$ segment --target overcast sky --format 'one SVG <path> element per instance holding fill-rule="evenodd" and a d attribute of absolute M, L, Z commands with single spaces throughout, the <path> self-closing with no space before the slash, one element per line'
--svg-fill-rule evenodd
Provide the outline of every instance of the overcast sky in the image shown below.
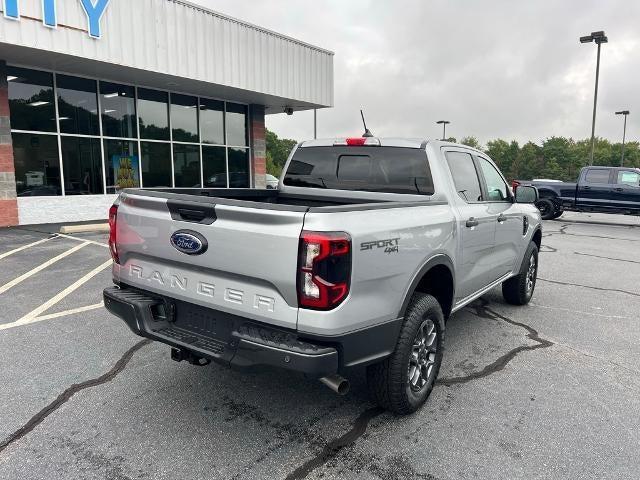
<path fill-rule="evenodd" d="M 441 128 L 434 123 L 442 118 L 452 121 L 447 133 L 458 138 L 468 135 L 477 136 L 482 143 L 495 138 L 541 141 L 552 135 L 570 136 L 579 139 L 590 137 L 596 55 L 596 44 L 580 45 L 578 38 L 593 31 L 605 30 L 610 43 L 603 45 L 596 134 L 617 141 L 621 140 L 623 119 L 614 115 L 615 110 L 630 109 L 627 137 L 637 141 L 640 137 L 640 0 L 526 0 L 405 0 L 401 1 L 347 0 L 314 1 L 288 0 L 192 0 L 212 9 L 334 51 L 335 108 L 318 111 L 320 138 L 362 133 L 358 109 L 364 108 L 370 129 L 378 136 L 416 136 L 433 138 L 441 136 Z M 267 116 L 267 126 L 281 136 L 303 140 L 313 136 L 312 113 L 302 112 L 288 118 L 285 114 Z"/>

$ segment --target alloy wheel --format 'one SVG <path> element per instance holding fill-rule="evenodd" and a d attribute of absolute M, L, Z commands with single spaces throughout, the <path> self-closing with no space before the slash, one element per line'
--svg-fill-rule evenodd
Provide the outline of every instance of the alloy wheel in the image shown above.
<path fill-rule="evenodd" d="M 409 383 L 412 390 L 416 392 L 422 390 L 429 381 L 435 364 L 437 351 L 437 333 L 435 324 L 431 319 L 425 319 L 419 328 L 413 343 L 411 354 L 409 359 L 408 374 Z"/>

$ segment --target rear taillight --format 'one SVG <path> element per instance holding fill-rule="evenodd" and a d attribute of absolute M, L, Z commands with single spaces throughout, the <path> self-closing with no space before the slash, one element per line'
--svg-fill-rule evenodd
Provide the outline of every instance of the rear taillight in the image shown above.
<path fill-rule="evenodd" d="M 300 307 L 319 310 L 330 310 L 339 305 L 348 295 L 350 286 L 351 268 L 351 239 L 348 234 L 341 232 L 313 232 L 303 231 L 300 238 L 298 268 L 298 298 Z"/>
<path fill-rule="evenodd" d="M 116 243 L 117 218 L 117 214 L 118 206 L 114 205 L 109 208 L 109 227 L 110 231 L 109 238 L 109 247 L 111 254 L 112 258 L 115 263 L 119 264 L 119 260 Z"/>

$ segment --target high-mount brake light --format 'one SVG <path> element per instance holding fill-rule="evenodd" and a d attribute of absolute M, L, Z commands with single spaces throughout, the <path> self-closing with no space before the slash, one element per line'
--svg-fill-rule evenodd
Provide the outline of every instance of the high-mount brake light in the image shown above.
<path fill-rule="evenodd" d="M 343 232 L 315 232 L 303 231 L 300 237 L 298 269 L 298 298 L 300 307 L 318 310 L 329 310 L 338 306 L 348 295 L 350 286 L 351 268 L 351 239 L 349 235 Z"/>
<path fill-rule="evenodd" d="M 380 140 L 378 138 L 370 137 L 353 137 L 351 138 L 339 139 L 334 142 L 334 146 L 381 146 Z"/>
<path fill-rule="evenodd" d="M 119 264 L 119 260 L 116 243 L 117 239 L 116 235 L 117 225 L 117 216 L 118 206 L 114 205 L 109 208 L 109 227 L 110 231 L 109 238 L 109 247 L 112 258 L 115 263 Z"/>

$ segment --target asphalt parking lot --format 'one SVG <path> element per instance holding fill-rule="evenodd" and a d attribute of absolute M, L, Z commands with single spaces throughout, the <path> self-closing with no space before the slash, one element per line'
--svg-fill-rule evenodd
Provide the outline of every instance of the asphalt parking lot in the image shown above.
<path fill-rule="evenodd" d="M 566 214 L 560 220 L 545 223 L 539 280 L 532 304 L 522 309 L 505 305 L 498 289 L 450 319 L 447 334 L 447 348 L 441 378 L 426 406 L 416 414 L 402 418 L 380 411 L 369 402 L 362 373 L 353 376 L 351 394 L 340 398 L 318 383 L 284 372 L 240 374 L 215 365 L 200 368 L 170 361 L 168 347 L 140 340 L 101 306 L 101 290 L 111 283 L 106 235 L 56 236 L 28 229 L 0 229 L 0 479 L 42 479 L 371 478 L 389 479 L 520 478 L 638 478 L 640 464 L 640 217 Z"/>

